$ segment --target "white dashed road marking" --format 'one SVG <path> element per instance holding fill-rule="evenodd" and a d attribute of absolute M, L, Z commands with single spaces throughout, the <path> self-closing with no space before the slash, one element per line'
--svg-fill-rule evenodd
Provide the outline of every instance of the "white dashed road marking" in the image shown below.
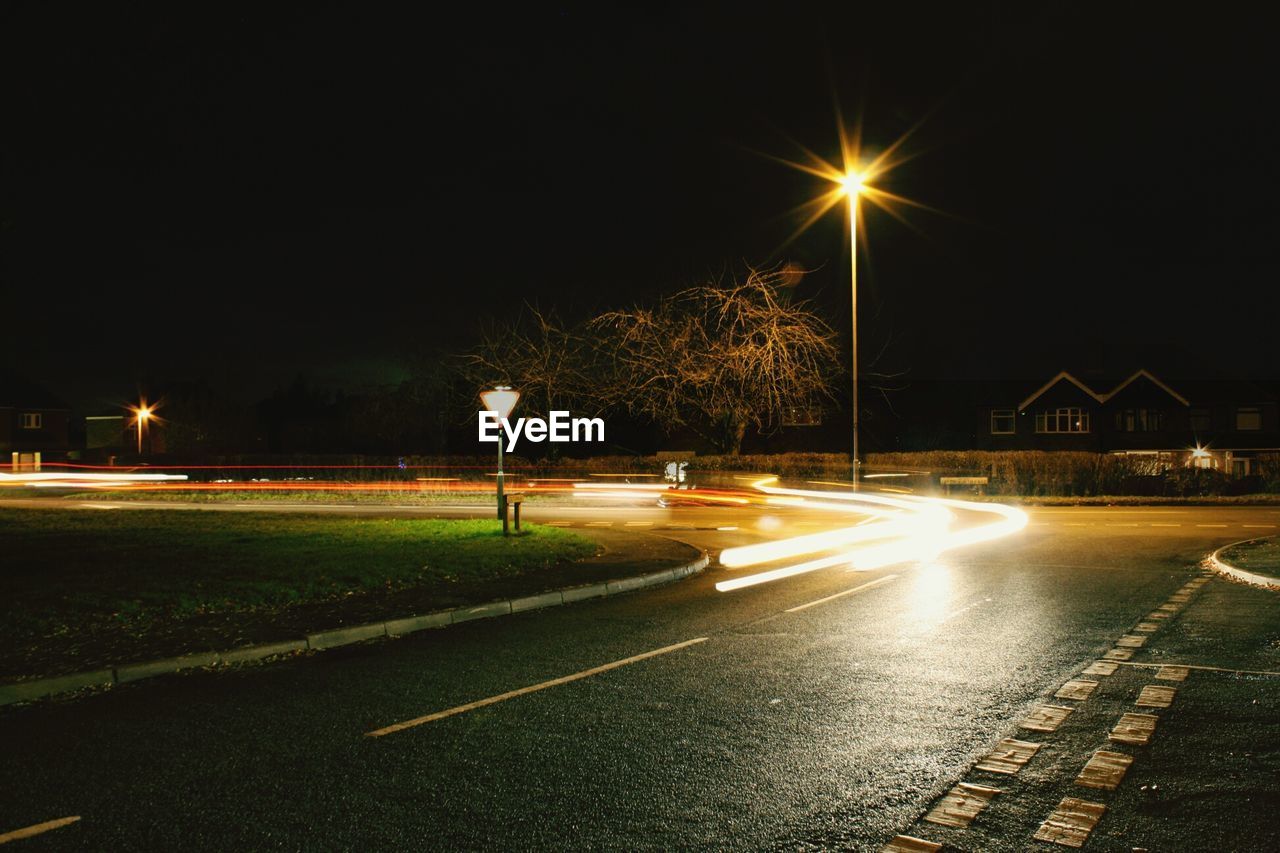
<path fill-rule="evenodd" d="M 1135 713 L 1124 713 L 1121 718 L 1108 736 L 1112 741 L 1134 745 L 1145 745 L 1149 743 L 1155 729 L 1158 718 L 1154 715 Z"/>
<path fill-rule="evenodd" d="M 1057 808 L 1039 828 L 1034 835 L 1034 839 L 1076 848 L 1082 847 L 1091 832 L 1106 809 L 1105 805 L 1068 797 L 1063 799 Z"/>
<path fill-rule="evenodd" d="M 1055 693 L 1055 698 L 1082 701 L 1088 698 L 1096 689 L 1098 685 L 1097 681 L 1081 679 L 1075 679 L 1067 682 Z"/>
<path fill-rule="evenodd" d="M 1033 731 L 1054 732 L 1072 712 L 1072 708 L 1060 706 L 1041 705 L 1033 708 L 1026 718 L 1019 723 L 1019 727 Z"/>
<path fill-rule="evenodd" d="M 661 655 L 677 651 L 707 641 L 708 637 L 701 637 L 646 652 L 579 672 L 444 710 L 398 723 L 367 733 L 368 737 L 380 737 L 410 728 L 542 690 L 572 682 Z"/>
<path fill-rule="evenodd" d="M 989 772 L 1010 775 L 1016 774 L 1036 754 L 1043 744 L 1007 738 L 1000 741 L 996 748 L 976 765 L 977 769 Z"/>
<path fill-rule="evenodd" d="M 881 578 L 871 581 L 850 589 L 813 601 L 787 609 L 785 613 L 793 613 L 853 594 L 899 577 L 895 574 L 891 574 Z"/>
<path fill-rule="evenodd" d="M 1167 708 L 1171 705 L 1176 692 L 1175 688 L 1156 685 L 1144 686 L 1135 704 L 1140 707 Z"/>
<path fill-rule="evenodd" d="M 962 828 L 966 828 L 997 794 L 1003 793 L 1000 789 L 962 782 L 955 786 L 923 819 L 941 825 Z"/>
<path fill-rule="evenodd" d="M 1126 754 L 1102 750 L 1098 750 L 1092 756 L 1074 782 L 1081 786 L 1106 790 L 1115 790 L 1133 761 L 1132 757 Z"/>
<path fill-rule="evenodd" d="M 24 839 L 47 832 L 51 830 L 63 827 L 81 820 L 81 816 L 72 816 L 46 822 L 0 834 L 0 844 L 5 844 L 14 841 Z"/>

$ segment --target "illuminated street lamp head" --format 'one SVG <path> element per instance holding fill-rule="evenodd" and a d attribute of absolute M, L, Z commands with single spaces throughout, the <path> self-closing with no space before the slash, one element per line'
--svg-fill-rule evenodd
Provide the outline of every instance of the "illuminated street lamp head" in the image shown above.
<path fill-rule="evenodd" d="M 519 392 L 513 390 L 508 386 L 499 385 L 490 390 L 482 392 L 480 395 L 486 410 L 497 413 L 499 417 L 505 419 L 513 409 L 520 397 Z"/>
<path fill-rule="evenodd" d="M 150 418 L 152 411 L 149 406 L 143 405 L 136 410 L 138 421 L 145 422 Z"/>
<path fill-rule="evenodd" d="M 840 178 L 839 182 L 844 193 L 848 196 L 852 197 L 857 195 L 862 191 L 864 184 L 863 174 L 857 172 L 847 172 Z"/>

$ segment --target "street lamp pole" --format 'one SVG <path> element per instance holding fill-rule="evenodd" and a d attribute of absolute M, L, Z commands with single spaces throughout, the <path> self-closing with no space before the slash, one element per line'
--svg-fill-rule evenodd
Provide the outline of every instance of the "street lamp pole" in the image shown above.
<path fill-rule="evenodd" d="M 143 437 L 143 432 L 148 422 L 151 412 L 151 408 L 144 403 L 135 410 L 135 414 L 137 423 L 137 451 L 140 457 L 142 453 Z"/>
<path fill-rule="evenodd" d="M 857 290 L 857 245 L 858 223 L 858 198 L 863 189 L 863 176 L 855 171 L 847 171 L 840 180 L 841 187 L 848 200 L 850 239 L 851 313 L 852 387 L 852 456 L 851 460 L 852 488 L 858 490 L 858 436 L 859 418 L 858 393 Z"/>
<path fill-rule="evenodd" d="M 851 182 L 848 193 L 850 233 L 851 293 L 851 339 L 852 361 L 852 489 L 858 490 L 858 430 L 859 426 L 858 389 L 858 348 L 857 325 L 857 233 L 858 191 L 861 182 L 855 178 Z"/>
<path fill-rule="evenodd" d="M 480 395 L 486 410 L 496 413 L 501 421 L 506 419 L 520 398 L 519 392 L 513 390 L 508 386 L 499 385 L 490 390 L 482 392 Z M 503 455 L 503 437 L 501 429 L 498 438 L 498 460 L 496 493 L 497 497 L 497 517 L 500 521 L 505 517 Z"/>

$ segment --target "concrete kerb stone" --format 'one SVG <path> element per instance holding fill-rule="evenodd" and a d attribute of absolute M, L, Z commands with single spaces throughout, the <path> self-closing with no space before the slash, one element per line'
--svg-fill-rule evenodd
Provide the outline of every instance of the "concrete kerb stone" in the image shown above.
<path fill-rule="evenodd" d="M 387 636 L 401 636 L 421 630 L 447 626 L 452 622 L 452 611 L 446 610 L 418 616 L 413 616 L 384 622 Z"/>
<path fill-rule="evenodd" d="M 0 686 L 0 705 L 41 698 L 51 695 L 92 687 L 114 684 L 114 672 L 111 668 L 56 677 L 9 684 Z"/>
<path fill-rule="evenodd" d="M 1224 546 L 1214 551 L 1206 560 L 1215 571 L 1248 584 L 1274 590 L 1280 590 L 1280 580 L 1241 569 L 1222 560 L 1221 554 L 1228 549 L 1241 545 L 1257 542 L 1270 537 L 1263 537 L 1244 540 Z"/>
<path fill-rule="evenodd" d="M 562 591 L 562 598 L 564 603 L 570 603 L 608 595 L 609 591 L 607 585 L 603 583 L 589 585 L 569 588 Z"/>
<path fill-rule="evenodd" d="M 196 653 L 106 669 L 0 685 L 0 706 L 98 686 L 130 682 L 187 669 L 245 662 L 311 650 L 324 650 L 380 637 L 399 636 L 421 630 L 607 596 L 663 584 L 699 573 L 710 563 L 705 552 L 699 559 L 680 567 L 604 583 L 573 587 L 518 599 L 501 601 L 314 633 L 301 639 L 251 646 L 220 652 Z"/>
<path fill-rule="evenodd" d="M 275 643 L 251 646 L 219 653 L 219 663 L 226 665 L 258 660 L 280 655 L 291 654 L 307 651 L 308 646 L 305 640 L 300 639 Z"/>
<path fill-rule="evenodd" d="M 387 630 L 384 622 L 359 625 L 305 635 L 308 648 L 319 650 L 345 645 L 387 635 Z"/>
<path fill-rule="evenodd" d="M 560 590 L 510 601 L 510 612 L 515 613 L 551 606 L 556 606 L 564 603 L 563 594 Z"/>
<path fill-rule="evenodd" d="M 206 652 L 186 655 L 146 662 L 120 666 L 115 669 L 115 682 L 124 683 L 163 674 L 173 673 L 183 669 L 216 665 L 219 661 L 219 652 Z"/>
<path fill-rule="evenodd" d="M 464 608 L 459 608 L 452 611 L 452 623 L 456 624 L 460 622 L 511 614 L 511 600 L 505 600 Z"/>

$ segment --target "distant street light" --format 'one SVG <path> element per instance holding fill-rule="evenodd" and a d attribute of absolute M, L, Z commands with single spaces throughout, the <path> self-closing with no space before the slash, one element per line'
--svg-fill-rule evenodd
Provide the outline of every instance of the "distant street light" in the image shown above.
<path fill-rule="evenodd" d="M 153 409 L 143 401 L 138 407 L 134 408 L 135 420 L 137 428 L 137 451 L 140 456 L 142 452 L 143 433 L 153 413 Z"/>
<path fill-rule="evenodd" d="M 481 392 L 480 396 L 486 411 L 496 412 L 500 420 L 506 419 L 520 399 L 520 392 L 512 390 L 509 386 L 498 385 L 491 390 Z M 503 437 L 500 432 L 497 443 L 498 453 L 497 488 L 497 517 L 501 521 L 505 514 L 504 498 Z"/>

